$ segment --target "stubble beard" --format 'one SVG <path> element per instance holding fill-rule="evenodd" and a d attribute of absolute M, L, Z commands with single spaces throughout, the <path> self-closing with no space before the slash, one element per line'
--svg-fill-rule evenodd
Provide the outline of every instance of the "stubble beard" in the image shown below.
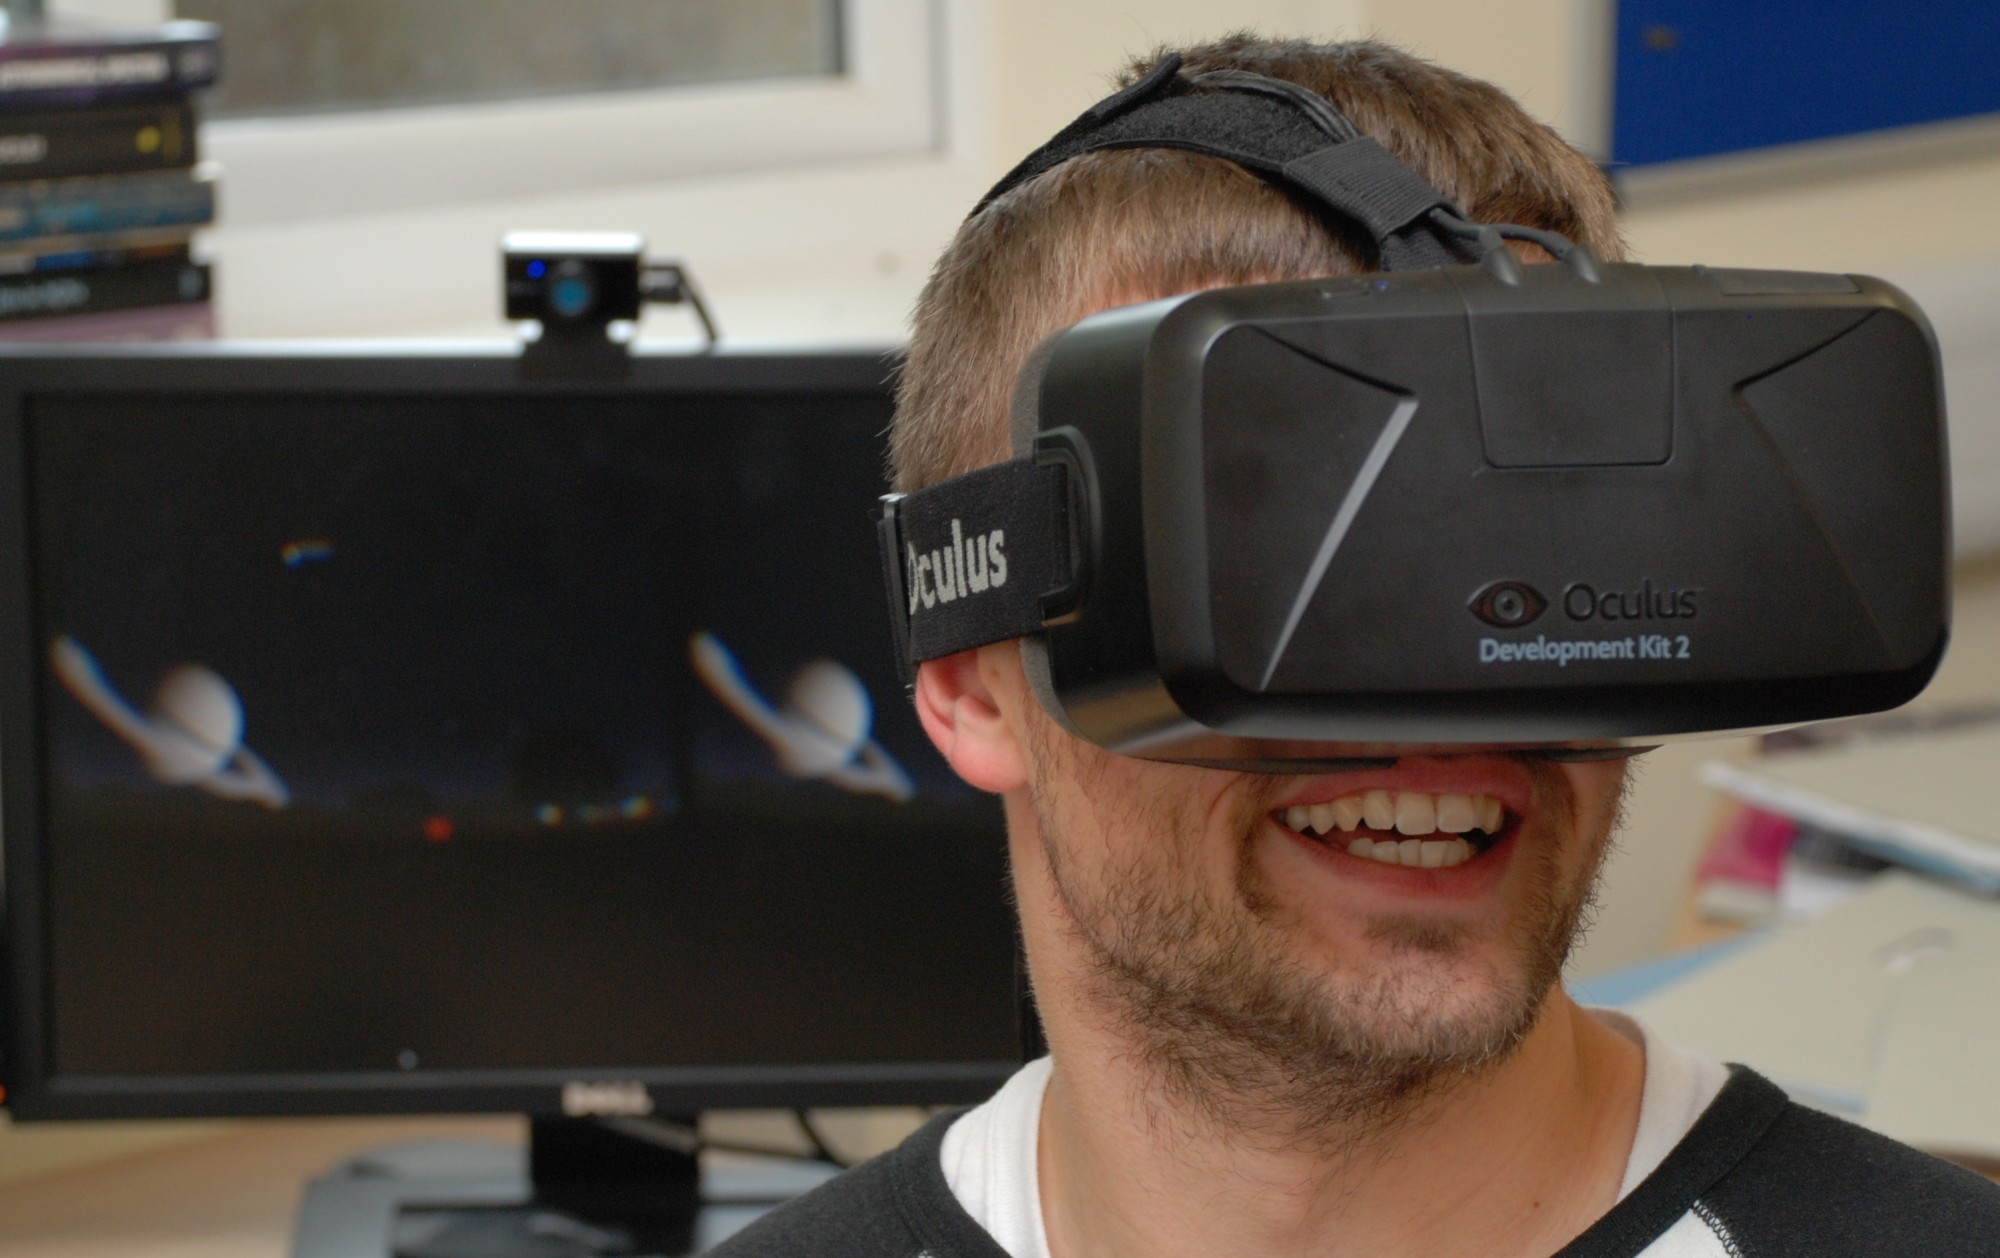
<path fill-rule="evenodd" d="M 1278 1147 L 1316 1147 L 1349 1153 L 1418 1118 L 1427 1099 L 1506 1060 L 1530 1032 L 1592 912 L 1598 872 L 1617 808 L 1604 818 L 1586 861 L 1568 876 L 1554 834 L 1522 833 L 1513 859 L 1531 862 L 1530 893 L 1511 924 L 1507 963 L 1495 966 L 1469 954 L 1469 928 L 1398 915 L 1367 922 L 1365 934 L 1389 965 L 1339 964 L 1331 974 L 1297 957 L 1288 913 L 1265 885 L 1251 846 L 1271 802 L 1250 790 L 1231 820 L 1240 837 L 1229 896 L 1205 892 L 1197 871 L 1204 826 L 1174 797 L 1141 801 L 1111 824 L 1139 826 L 1148 841 L 1125 844 L 1125 859 L 1087 880 L 1074 868 L 1048 791 L 1031 794 L 1047 871 L 1084 958 L 1083 992 L 1117 1034 L 1131 1044 L 1177 1116 L 1237 1138 Z M 1574 816 L 1567 780 L 1552 765 L 1536 764 L 1538 818 Z M 1064 757 L 1079 800 L 1091 799 L 1089 759 L 1105 752 L 1060 750 L 1037 738 L 1036 760 Z M 1037 783 L 1063 780 L 1038 771 Z"/>

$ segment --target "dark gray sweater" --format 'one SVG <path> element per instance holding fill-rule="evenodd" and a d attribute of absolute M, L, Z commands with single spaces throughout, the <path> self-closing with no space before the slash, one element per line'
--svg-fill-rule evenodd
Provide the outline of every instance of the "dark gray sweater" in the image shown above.
<path fill-rule="evenodd" d="M 2000 1258 L 2000 1186 L 1861 1128 L 1793 1103 L 1774 1085 L 1739 1065 L 1720 1095 L 1654 1173 L 1555 1258 L 1830 1258 Z M 943 1174 L 939 1147 L 956 1112 L 939 1115 L 900 1146 L 770 1213 L 710 1253 L 719 1258 L 1009 1258 L 955 1199 Z M 1679 1223 L 1672 1238 L 1645 1252 Z"/>

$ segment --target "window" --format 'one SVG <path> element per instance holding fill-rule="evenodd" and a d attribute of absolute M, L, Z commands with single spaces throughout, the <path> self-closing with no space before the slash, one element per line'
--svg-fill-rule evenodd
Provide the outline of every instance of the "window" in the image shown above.
<path fill-rule="evenodd" d="M 202 134 L 206 155 L 222 164 L 223 223 L 246 227 L 659 183 L 669 180 L 937 151 L 942 146 L 933 0 L 353 0 L 47 0 L 51 14 L 132 23 L 184 15 L 222 22 L 224 83 L 243 65 L 243 81 L 217 95 Z M 707 29 L 718 39 L 707 52 L 668 47 L 676 29 Z M 387 50 L 387 68 L 364 69 L 359 47 Z M 508 48 L 525 45 L 536 52 L 509 66 Z M 605 43 L 647 45 L 592 57 Z M 319 55 L 335 63 L 322 74 L 311 68 Z"/>
<path fill-rule="evenodd" d="M 536 96 L 647 89 L 747 80 L 840 74 L 839 0 L 497 0 L 174 0 L 174 16 L 216 22 L 228 33 L 227 73 L 209 103 L 210 118 L 262 117 L 515 99 Z"/>

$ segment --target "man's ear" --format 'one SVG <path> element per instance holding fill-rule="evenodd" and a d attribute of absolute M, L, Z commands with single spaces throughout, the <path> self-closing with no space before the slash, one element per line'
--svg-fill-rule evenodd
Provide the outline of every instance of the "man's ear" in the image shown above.
<path fill-rule="evenodd" d="M 918 718 L 935 746 L 961 778 L 978 789 L 1000 794 L 1026 783 L 1025 756 L 1018 728 L 1010 717 L 1024 700 L 1030 703 L 1011 642 L 962 652 L 919 665 L 915 695 Z"/>

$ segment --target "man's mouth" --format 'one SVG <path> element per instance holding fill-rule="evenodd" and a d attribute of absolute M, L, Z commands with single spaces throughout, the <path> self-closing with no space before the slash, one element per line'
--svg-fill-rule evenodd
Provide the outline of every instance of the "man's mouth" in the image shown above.
<path fill-rule="evenodd" d="M 1383 789 L 1357 791 L 1329 801 L 1289 806 L 1272 814 L 1274 821 L 1306 838 L 1357 857 L 1408 867 L 1438 869 L 1461 865 L 1495 845 L 1514 821 L 1503 802 L 1491 796 L 1474 794 L 1431 794 Z"/>

